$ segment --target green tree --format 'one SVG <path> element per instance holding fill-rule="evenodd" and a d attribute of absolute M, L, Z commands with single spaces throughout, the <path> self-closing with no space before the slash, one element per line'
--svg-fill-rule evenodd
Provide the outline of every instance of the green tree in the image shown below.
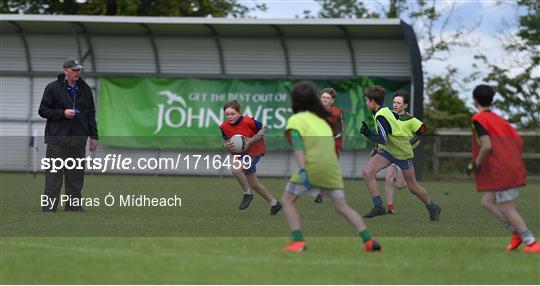
<path fill-rule="evenodd" d="M 515 7 L 518 12 L 523 11 L 521 16 L 513 23 L 509 24 L 507 28 L 509 30 L 501 40 L 504 48 L 512 61 L 500 64 L 494 59 L 489 59 L 482 54 L 475 57 L 487 65 L 487 74 L 482 79 L 491 84 L 503 99 L 494 101 L 494 106 L 506 114 L 508 120 L 522 128 L 531 129 L 540 129 L 540 8 L 540 2 L 536 0 L 520 0 Z M 517 33 L 510 32 L 517 27 Z M 480 70 L 476 75 L 484 73 Z M 473 65 L 477 70 L 479 65 Z"/>
<path fill-rule="evenodd" d="M 467 27 L 460 24 L 457 28 L 449 29 L 449 23 L 460 20 L 454 19 L 453 15 L 455 4 L 440 9 L 441 1 L 427 0 L 408 1 L 404 0 L 390 0 L 386 2 L 379 1 L 371 2 L 374 11 L 369 11 L 362 1 L 347 0 L 349 1 L 317 0 L 321 6 L 322 11 L 318 13 L 318 17 L 349 18 L 382 17 L 403 19 L 414 27 L 417 38 L 421 46 L 423 64 L 433 61 L 445 61 L 450 58 L 453 49 L 457 47 L 466 47 L 474 45 L 466 36 L 474 31 L 480 23 Z M 425 86 L 424 93 L 427 97 L 423 119 L 428 127 L 428 134 L 433 134 L 437 128 L 445 127 L 458 128 L 470 128 L 471 112 L 460 98 L 458 90 L 457 70 L 449 65 L 443 74 L 431 74 L 424 68 L 424 82 Z M 447 171 L 455 172 L 463 165 L 463 161 L 458 160 L 450 162 L 441 167 Z M 424 141 L 426 154 L 433 154 L 433 136 L 428 136 Z M 462 150 L 467 143 L 460 138 L 453 138 L 451 142 L 445 142 Z M 423 164 L 428 169 L 432 164 L 433 156 L 426 156 Z M 306 11 L 305 16 L 312 17 L 310 13 Z"/>
<path fill-rule="evenodd" d="M 266 5 L 253 2 L 254 6 L 245 5 L 245 1 L 229 0 L 195 0 L 191 1 L 177 0 L 88 0 L 84 1 L 76 0 L 2 0 L 0 10 L 3 13 L 42 14 L 69 15 L 101 15 L 134 16 L 170 16 L 203 17 L 209 16 L 216 17 L 223 17 L 227 16 L 238 17 L 247 17 L 251 11 L 266 11 Z"/>
<path fill-rule="evenodd" d="M 438 128 L 469 128 L 472 114 L 471 110 L 465 105 L 464 101 L 459 98 L 459 92 L 454 86 L 453 81 L 455 81 L 457 76 L 457 69 L 448 68 L 446 74 L 441 76 L 433 76 L 427 79 L 425 92 L 430 95 L 430 101 L 426 104 L 424 112 L 424 121 L 431 128 L 427 129 L 432 133 Z"/>
<path fill-rule="evenodd" d="M 441 1 L 431 0 L 425 0 L 409 1 L 405 0 L 371 1 L 372 10 L 368 9 L 365 4 L 369 1 L 353 0 L 314 0 L 319 4 L 321 8 L 317 15 L 318 18 L 399 18 L 403 19 L 416 28 L 416 34 L 419 41 L 425 43 L 422 47 L 422 58 L 424 62 L 432 60 L 444 61 L 448 59 L 454 47 L 469 47 L 476 44 L 466 37 L 471 33 L 480 25 L 479 20 L 469 27 L 461 24 L 459 19 L 455 19 L 454 14 L 456 4 L 446 5 L 441 9 Z M 310 11 L 304 11 L 304 18 L 315 18 Z M 453 22 L 458 22 L 457 28 L 449 29 L 449 24 Z"/>
<path fill-rule="evenodd" d="M 371 12 L 365 7 L 364 3 L 354 0 L 315 0 L 321 5 L 321 9 L 318 14 L 319 18 L 378 18 L 380 14 Z"/>
<path fill-rule="evenodd" d="M 434 0 L 419 0 L 414 2 L 403 0 L 391 0 L 387 2 L 370 2 L 376 11 L 370 11 L 362 1 L 354 0 L 315 0 L 321 5 L 321 10 L 317 16 L 321 18 L 362 18 L 371 17 L 404 18 L 416 27 L 417 39 L 424 44 L 420 47 L 422 51 L 422 60 L 424 64 L 430 61 L 444 61 L 449 58 L 454 48 L 459 47 L 468 47 L 474 44 L 464 36 L 473 32 L 480 23 L 478 22 L 468 28 L 462 25 L 449 31 L 448 26 L 453 19 L 455 5 L 445 6 L 444 10 L 439 8 L 440 3 Z M 457 78 L 458 71 L 449 65 L 446 73 L 437 75 L 429 73 L 424 68 L 425 91 L 427 102 L 425 113 L 425 120 L 431 131 L 439 127 L 468 127 L 471 114 L 465 104 L 459 97 L 459 93 L 456 88 L 459 84 Z M 309 11 L 304 14 L 313 17 Z"/>

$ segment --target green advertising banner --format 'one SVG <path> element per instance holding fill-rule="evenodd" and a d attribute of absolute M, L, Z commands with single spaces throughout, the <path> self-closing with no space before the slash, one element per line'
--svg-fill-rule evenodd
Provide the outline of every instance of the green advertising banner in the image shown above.
<path fill-rule="evenodd" d="M 288 148 L 283 133 L 287 118 L 292 114 L 289 93 L 296 81 L 288 80 L 206 79 L 134 78 L 115 78 L 105 77 L 100 79 L 98 105 L 98 127 L 102 144 L 112 147 L 172 149 L 185 150 L 208 150 L 221 148 L 221 133 L 218 126 L 224 121 L 223 104 L 234 99 L 238 100 L 242 106 L 242 111 L 245 116 L 255 117 L 271 129 L 265 136 L 267 150 L 284 150 Z M 364 90 L 373 85 L 382 85 L 390 95 L 397 90 L 410 90 L 410 81 L 391 81 L 378 78 L 363 77 L 356 80 L 334 81 L 314 81 L 320 88 L 333 87 L 338 93 L 335 105 L 344 111 L 345 149 L 364 149 L 369 145 L 359 132 L 363 120 L 371 121 L 371 116 L 366 108 L 363 96 Z M 391 104 L 391 96 L 387 96 L 387 102 Z"/>

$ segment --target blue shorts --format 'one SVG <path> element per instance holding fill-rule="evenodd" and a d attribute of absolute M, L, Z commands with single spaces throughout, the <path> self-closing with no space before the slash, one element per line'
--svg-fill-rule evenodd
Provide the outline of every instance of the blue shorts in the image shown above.
<path fill-rule="evenodd" d="M 396 158 L 388 152 L 385 150 L 378 150 L 380 151 L 376 154 L 383 157 L 400 168 L 401 170 L 405 170 L 409 169 L 413 167 L 412 161 L 411 159 L 405 160 L 400 160 Z"/>
<path fill-rule="evenodd" d="M 247 175 L 256 172 L 256 166 L 259 161 L 260 161 L 261 157 L 262 156 L 259 156 L 255 157 L 251 157 L 251 164 L 250 168 L 245 169 L 244 168 L 243 173 Z M 248 155 L 247 155 L 245 156 L 250 156 Z"/>

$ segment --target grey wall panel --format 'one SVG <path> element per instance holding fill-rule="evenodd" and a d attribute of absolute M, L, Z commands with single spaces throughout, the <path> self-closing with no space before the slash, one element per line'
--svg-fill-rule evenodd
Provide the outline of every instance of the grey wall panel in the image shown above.
<path fill-rule="evenodd" d="M 279 39 L 262 39 L 252 38 L 248 39 L 242 38 L 222 38 L 221 43 L 223 48 L 225 64 L 225 69 L 227 74 L 247 74 L 276 75 L 286 75 L 286 65 L 284 52 Z"/>
<path fill-rule="evenodd" d="M 381 76 L 390 76 L 409 77 L 411 72 L 409 54 L 405 42 L 398 40 L 353 40 L 353 48 L 355 52 L 355 62 L 357 69 L 358 75 Z"/>
<path fill-rule="evenodd" d="M 28 142 L 29 138 L 27 135 L 28 131 L 28 127 L 27 123 L 20 123 L 4 122 L 0 121 L 0 170 L 21 171 L 28 169 L 29 165 L 29 151 Z"/>
<path fill-rule="evenodd" d="M 355 166 L 355 157 L 357 157 L 357 152 L 351 151 L 344 151 L 341 155 L 340 159 L 339 160 L 340 165 L 342 174 L 342 176 L 346 177 L 358 175 L 361 171 L 362 170 L 357 170 L 357 166 Z"/>
<path fill-rule="evenodd" d="M 43 95 L 46 86 L 51 82 L 56 79 L 56 74 L 51 73 L 51 77 L 49 78 L 34 78 L 34 84 L 33 86 L 34 88 L 32 92 L 32 113 L 31 115 L 33 120 L 37 119 L 45 121 L 45 119 L 41 118 L 38 113 L 39 108 Z"/>
<path fill-rule="evenodd" d="M 29 169 L 26 171 L 32 171 L 41 172 L 40 166 L 42 158 L 45 158 L 46 154 L 46 145 L 44 141 L 45 120 L 42 122 L 35 122 L 31 124 L 31 130 L 30 132 L 31 136 L 34 136 L 34 146 L 30 147 L 29 158 L 29 165 L 28 163 Z"/>
<path fill-rule="evenodd" d="M 85 82 L 89 85 L 92 91 L 92 95 L 93 95 L 96 112 L 96 116 L 97 118 L 98 106 L 98 93 L 99 85 L 98 87 L 99 82 L 100 81 L 94 78 L 84 78 Z"/>
<path fill-rule="evenodd" d="M 30 102 L 30 79 L 22 77 L 0 77 L 0 118 L 7 119 L 5 118 L 14 119 L 28 119 L 28 110 Z"/>
<path fill-rule="evenodd" d="M 15 34 L 9 35 L 3 34 L 0 43 L 0 70 L 6 70 L 27 71 L 27 62 L 24 45 L 20 35 Z"/>
<path fill-rule="evenodd" d="M 303 39 L 286 39 L 288 49 L 291 67 L 291 74 L 296 75 L 345 76 L 352 76 L 352 70 L 350 53 L 345 39 L 323 39 L 319 40 Z"/>
<path fill-rule="evenodd" d="M 43 139 L 46 123 L 46 121 L 42 121 L 44 122 L 33 122 L 31 125 L 31 134 L 29 134 L 33 136 L 37 136 L 41 137 L 35 142 L 39 141 L 44 144 L 43 141 L 44 141 Z"/>
<path fill-rule="evenodd" d="M 371 158 L 370 154 L 370 150 L 363 150 L 355 153 L 356 159 L 356 167 L 353 176 L 349 176 L 347 177 L 358 178 L 362 178 L 362 171 L 365 166 Z M 376 178 L 381 179 L 385 178 L 385 172 L 384 170 L 379 172 L 376 176 Z M 364 184 L 363 186 L 365 189 Z"/>
<path fill-rule="evenodd" d="M 68 57 L 78 57 L 78 52 L 77 43 L 75 37 L 71 36 L 57 35 L 27 35 L 27 39 L 30 51 L 31 62 L 33 70 L 38 71 L 56 71 L 61 72 L 64 59 Z"/>
<path fill-rule="evenodd" d="M 257 173 L 260 175 L 265 176 L 288 177 L 293 169 L 295 168 L 291 168 L 291 162 L 295 164 L 295 158 L 291 152 L 273 152 L 266 154 L 257 166 Z"/>
<path fill-rule="evenodd" d="M 129 37 L 121 36 L 117 37 L 105 36 L 92 36 L 91 39 L 93 47 L 97 71 L 106 73 L 109 72 L 147 72 L 151 73 L 156 72 L 154 56 L 150 42 L 147 37 Z"/>
<path fill-rule="evenodd" d="M 0 121 L 0 137 L 19 137 L 28 136 L 28 126 L 26 122 L 10 122 Z"/>
<path fill-rule="evenodd" d="M 159 60 L 162 73 L 176 73 L 209 74 L 217 74 L 221 73 L 220 66 L 219 54 L 214 40 L 210 38 L 185 38 L 155 37 L 156 45 L 160 59 Z"/>
<path fill-rule="evenodd" d="M 92 43 L 89 45 L 85 34 L 79 34 L 80 56 L 79 54 L 75 55 L 81 59 L 84 66 L 84 70 L 83 75 L 84 77 L 84 72 L 93 72 L 92 59 L 93 57 L 91 52 L 90 54 L 90 50 Z M 74 41 L 76 41 L 76 36 L 74 36 Z"/>

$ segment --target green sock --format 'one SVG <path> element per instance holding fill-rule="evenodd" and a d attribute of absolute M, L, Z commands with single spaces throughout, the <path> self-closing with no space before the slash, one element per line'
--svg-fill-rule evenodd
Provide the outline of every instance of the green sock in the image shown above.
<path fill-rule="evenodd" d="M 363 243 L 367 242 L 372 236 L 368 229 L 367 228 L 365 229 L 364 230 L 359 232 L 359 234 L 362 239 Z"/>
<path fill-rule="evenodd" d="M 295 241 L 302 241 L 304 240 L 302 231 L 300 230 L 293 230 L 292 233 L 292 240 Z"/>

